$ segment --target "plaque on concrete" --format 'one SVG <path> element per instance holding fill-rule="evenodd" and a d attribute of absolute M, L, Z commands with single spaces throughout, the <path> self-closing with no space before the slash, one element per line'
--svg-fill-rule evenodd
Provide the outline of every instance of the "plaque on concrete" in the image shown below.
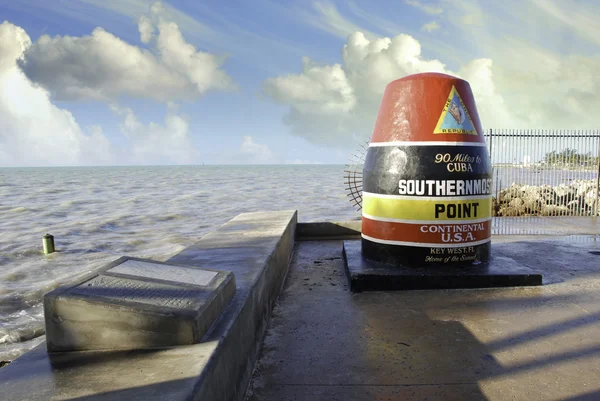
<path fill-rule="evenodd" d="M 191 284 L 206 286 L 216 277 L 218 272 L 198 269 L 154 263 L 131 259 L 108 270 L 107 273 L 115 273 L 148 278 Z"/>
<path fill-rule="evenodd" d="M 47 344 L 49 352 L 91 350 L 141 349 L 199 343 L 235 293 L 235 280 L 232 273 L 126 257 L 114 262 L 74 285 L 59 288 L 47 294 L 44 298 Z"/>

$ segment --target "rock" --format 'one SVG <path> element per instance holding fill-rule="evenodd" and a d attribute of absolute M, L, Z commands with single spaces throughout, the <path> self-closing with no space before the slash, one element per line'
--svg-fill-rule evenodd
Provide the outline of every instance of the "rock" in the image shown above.
<path fill-rule="evenodd" d="M 524 207 L 526 211 L 527 214 L 536 215 L 541 211 L 543 203 L 541 201 L 535 200 L 525 200 L 524 203 Z"/>
<path fill-rule="evenodd" d="M 563 184 L 554 187 L 554 192 L 556 196 L 556 203 L 560 205 L 565 205 L 572 200 L 573 200 L 576 195 L 576 191 L 573 187 Z"/>
<path fill-rule="evenodd" d="M 502 190 L 499 197 L 501 203 L 508 203 L 513 199 L 521 196 L 521 186 L 518 185 L 513 183 L 510 187 Z"/>
<path fill-rule="evenodd" d="M 589 181 L 583 180 L 575 180 L 572 184 L 575 190 L 576 194 L 577 197 L 583 196 L 596 187 L 595 183 Z"/>
<path fill-rule="evenodd" d="M 522 198 L 541 199 L 542 197 L 542 188 L 533 186 L 524 186 L 522 189 Z"/>
<path fill-rule="evenodd" d="M 509 216 L 538 215 L 550 216 L 571 215 L 591 215 L 595 212 L 596 200 L 596 192 L 597 184 L 596 180 L 575 180 L 568 184 L 563 183 L 554 187 L 549 185 L 534 186 L 530 185 L 522 185 L 514 183 L 509 187 L 501 190 L 498 194 L 497 199 L 493 199 L 493 216 Z"/>
<path fill-rule="evenodd" d="M 571 214 L 569 209 L 565 206 L 557 205 L 544 205 L 541 210 L 541 215 L 544 216 L 556 216 L 569 215 Z"/>
<path fill-rule="evenodd" d="M 596 192 L 595 188 L 586 193 L 583 198 L 585 203 L 588 207 L 594 208 L 596 203 Z"/>
<path fill-rule="evenodd" d="M 571 212 L 571 214 L 578 215 L 580 215 L 582 211 L 583 198 L 577 198 L 573 200 L 569 202 L 568 201 L 567 207 Z"/>
<path fill-rule="evenodd" d="M 543 204 L 553 204 L 556 200 L 556 196 L 553 189 L 550 185 L 544 185 L 540 187 L 540 193 L 542 200 Z"/>
<path fill-rule="evenodd" d="M 524 186 L 523 189 L 523 194 L 521 199 L 523 200 L 523 206 L 526 213 L 531 214 L 537 214 L 541 209 L 542 204 L 546 203 L 542 195 L 542 190 L 540 187 L 530 186 Z"/>
<path fill-rule="evenodd" d="M 522 215 L 526 213 L 526 210 L 524 201 L 520 198 L 515 198 L 510 201 L 509 206 L 511 208 L 517 213 L 519 213 L 516 215 Z"/>
<path fill-rule="evenodd" d="M 0 368 L 1 368 L 9 364 L 10 363 L 12 362 L 10 361 L 0 361 Z"/>
<path fill-rule="evenodd" d="M 518 211 L 511 207 L 508 207 L 504 206 L 499 209 L 498 216 L 505 217 L 513 217 L 522 215 L 518 212 Z"/>

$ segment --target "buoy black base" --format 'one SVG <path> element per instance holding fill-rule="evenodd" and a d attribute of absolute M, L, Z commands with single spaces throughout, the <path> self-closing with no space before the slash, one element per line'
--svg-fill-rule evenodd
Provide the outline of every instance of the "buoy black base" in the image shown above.
<path fill-rule="evenodd" d="M 437 259 L 442 261 L 451 255 L 450 254 L 440 255 L 431 255 L 430 252 L 431 247 L 417 247 L 401 246 L 382 244 L 370 241 L 362 238 L 361 243 L 362 256 L 366 259 L 376 262 L 380 262 L 397 266 L 402 265 L 413 267 L 424 266 L 458 267 L 463 267 L 475 264 L 488 263 L 490 259 L 491 242 L 471 247 L 475 251 L 468 253 L 454 254 L 455 261 L 437 262 L 427 262 L 428 259 Z"/>
<path fill-rule="evenodd" d="M 346 273 L 351 292 L 438 289 L 460 289 L 529 286 L 542 286 L 542 275 L 520 264 L 511 258 L 499 256 L 493 256 L 488 263 L 477 266 L 460 267 L 456 266 L 442 266 L 408 267 L 382 263 L 364 259 L 361 254 L 361 241 L 344 241 L 343 252 Z"/>

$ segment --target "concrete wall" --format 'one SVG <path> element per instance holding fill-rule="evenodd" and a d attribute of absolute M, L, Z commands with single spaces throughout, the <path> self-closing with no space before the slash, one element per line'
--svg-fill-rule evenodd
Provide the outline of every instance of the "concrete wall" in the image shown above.
<path fill-rule="evenodd" d="M 219 341 L 220 345 L 210 358 L 194 392 L 194 400 L 242 400 L 244 396 L 256 362 L 271 312 L 285 280 L 294 246 L 297 220 L 296 212 L 292 215 L 274 214 L 273 218 L 281 219 L 281 215 L 290 221 L 285 230 L 270 230 L 269 213 L 262 216 L 264 231 L 259 231 L 260 235 L 247 224 L 253 224 L 257 218 L 251 214 L 239 216 L 213 234 L 209 234 L 200 241 L 196 247 L 189 248 L 167 262 L 205 265 L 204 262 L 219 261 L 219 269 L 234 271 L 238 285 L 238 293 L 243 292 L 246 296 L 236 297 L 232 306 L 216 324 L 213 331 L 206 336 L 205 341 Z M 264 267 L 260 269 L 248 269 L 259 258 Z"/>

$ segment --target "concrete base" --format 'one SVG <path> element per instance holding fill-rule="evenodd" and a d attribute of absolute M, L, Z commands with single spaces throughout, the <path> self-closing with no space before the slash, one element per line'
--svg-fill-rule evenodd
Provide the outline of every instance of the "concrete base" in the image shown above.
<path fill-rule="evenodd" d="M 396 266 L 367 260 L 362 257 L 360 241 L 344 241 L 343 252 L 346 274 L 349 282 L 350 290 L 354 292 L 371 291 L 413 290 L 432 289 L 455 289 L 528 286 L 542 285 L 542 275 L 507 257 L 493 255 L 489 264 L 475 267 L 414 267 Z"/>
<path fill-rule="evenodd" d="M 145 349 L 159 347 L 194 344 L 200 341 L 232 298 L 236 290 L 233 273 L 202 269 L 198 269 L 136 258 L 123 257 L 73 285 L 58 288 L 44 296 L 44 312 L 46 324 L 46 344 L 49 352 L 93 350 Z"/>

